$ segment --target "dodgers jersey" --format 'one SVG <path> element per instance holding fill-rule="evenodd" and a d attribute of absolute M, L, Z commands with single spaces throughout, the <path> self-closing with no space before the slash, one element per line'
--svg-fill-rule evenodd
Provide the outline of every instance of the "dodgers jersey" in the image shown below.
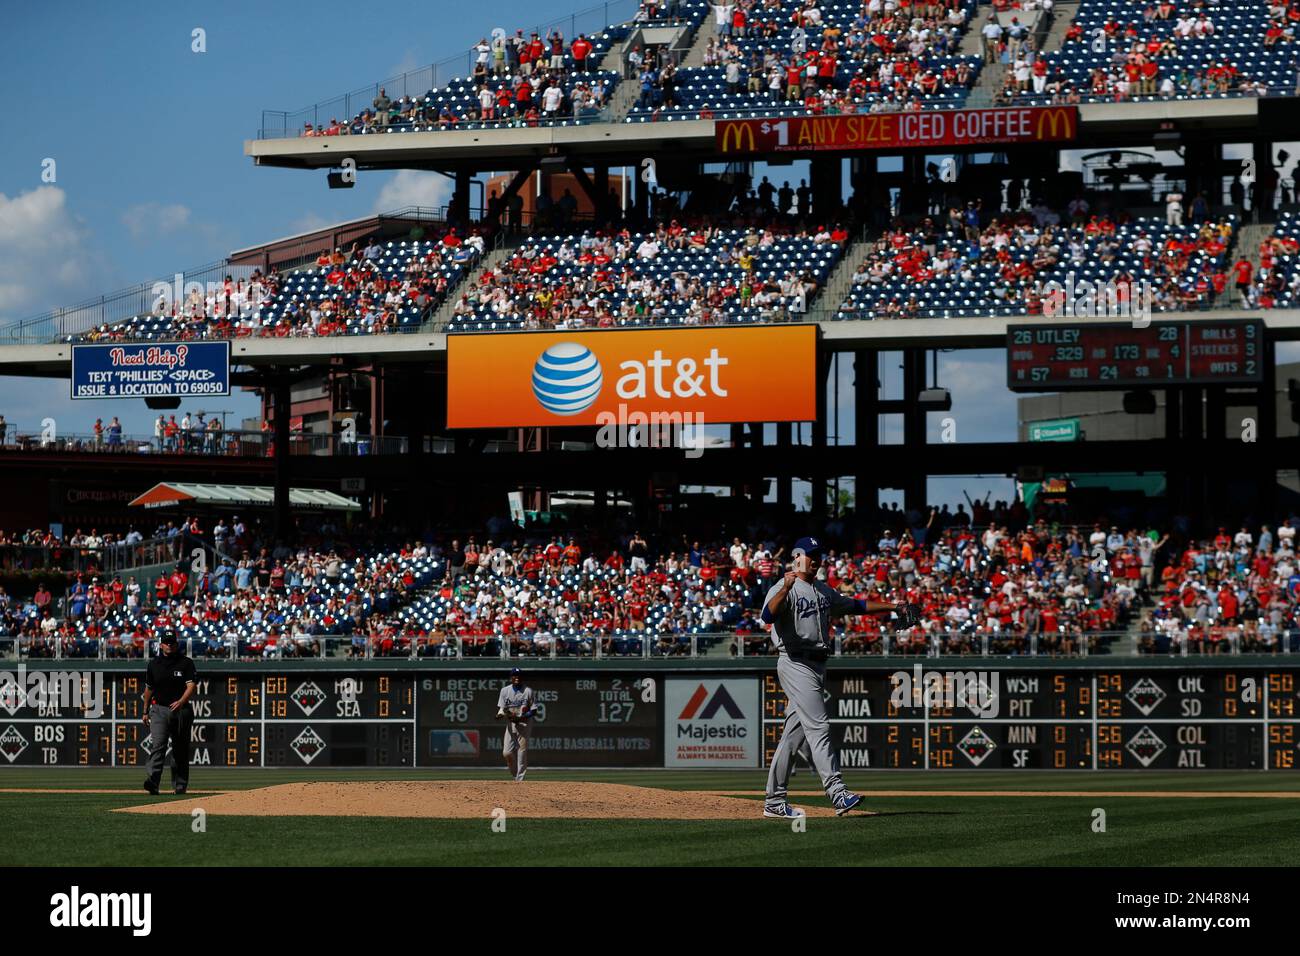
<path fill-rule="evenodd" d="M 498 699 L 498 709 L 513 708 L 518 708 L 521 713 L 528 713 L 532 711 L 535 705 L 534 693 L 531 687 L 521 685 L 517 688 L 508 683 L 501 689 Z"/>
<path fill-rule="evenodd" d="M 825 649 L 830 648 L 829 629 L 831 617 L 865 612 L 864 602 L 841 594 L 819 580 L 809 583 L 796 579 L 787 595 L 780 611 L 773 619 L 766 607 L 782 587 L 782 583 L 774 584 L 765 597 L 761 617 L 763 621 L 770 624 L 773 643 L 779 650 L 800 652 L 814 648 Z"/>

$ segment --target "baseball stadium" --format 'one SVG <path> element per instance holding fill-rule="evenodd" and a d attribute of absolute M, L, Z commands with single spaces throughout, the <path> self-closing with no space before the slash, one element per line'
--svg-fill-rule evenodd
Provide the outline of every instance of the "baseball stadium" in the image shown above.
<path fill-rule="evenodd" d="M 1 166 L 0 378 L 0 582 L 0 842 L 12 860 L 56 867 L 729 866 L 1195 868 L 1222 876 L 1300 859 L 1300 78 L 1297 0 L 609 0 L 587 9 L 500 0 L 443 20 L 449 3 L 396 0 L 370 15 L 331 1 L 296 10 L 75 11 L 64 53 L 104 66 L 104 88 L 63 104 L 80 133 L 29 107 Z M 41 71 L 58 6 L 19 16 L 14 65 Z M 85 74 L 43 93 L 26 77 L 10 93 L 32 104 L 84 86 Z M 156 75 L 133 63 L 144 42 L 164 46 Z"/>

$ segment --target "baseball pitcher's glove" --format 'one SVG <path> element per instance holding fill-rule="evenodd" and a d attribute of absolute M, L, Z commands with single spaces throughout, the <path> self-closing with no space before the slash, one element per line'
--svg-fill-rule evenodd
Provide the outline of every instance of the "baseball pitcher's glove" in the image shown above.
<path fill-rule="evenodd" d="M 904 603 L 896 606 L 897 626 L 901 629 L 905 629 L 917 626 L 922 622 L 922 615 L 921 608 L 914 604 L 908 603 Z"/>

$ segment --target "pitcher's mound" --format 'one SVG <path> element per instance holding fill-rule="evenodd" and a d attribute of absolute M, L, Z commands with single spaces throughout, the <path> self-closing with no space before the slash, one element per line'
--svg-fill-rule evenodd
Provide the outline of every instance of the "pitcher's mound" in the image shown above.
<path fill-rule="evenodd" d="M 494 809 L 503 808 L 508 816 L 561 819 L 761 819 L 762 800 L 744 799 L 692 791 L 678 791 L 616 784 L 537 781 L 450 781 L 326 782 L 296 783 L 138 805 L 115 812 L 189 815 L 195 808 L 216 815 L 398 817 L 454 819 L 489 819 Z M 803 806 L 809 816 L 827 816 L 833 813 L 829 806 Z"/>

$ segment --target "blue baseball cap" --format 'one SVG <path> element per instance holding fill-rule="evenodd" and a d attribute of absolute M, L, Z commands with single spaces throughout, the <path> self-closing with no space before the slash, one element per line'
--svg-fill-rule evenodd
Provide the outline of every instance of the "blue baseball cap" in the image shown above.
<path fill-rule="evenodd" d="M 521 675 L 521 669 L 517 668 L 512 668 L 510 672 L 510 676 Z"/>
<path fill-rule="evenodd" d="M 810 536 L 806 536 L 799 539 L 795 544 L 791 553 L 792 557 L 796 557 L 805 554 L 811 557 L 821 557 L 824 552 L 824 547 L 818 539 Z"/>

